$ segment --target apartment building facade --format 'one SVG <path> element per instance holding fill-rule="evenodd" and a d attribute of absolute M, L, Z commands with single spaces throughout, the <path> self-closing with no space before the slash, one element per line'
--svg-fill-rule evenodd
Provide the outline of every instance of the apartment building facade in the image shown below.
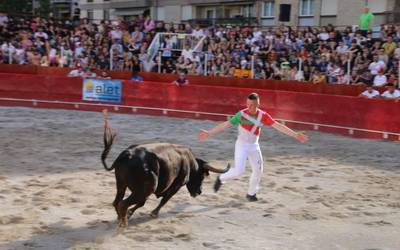
<path fill-rule="evenodd" d="M 150 14 L 153 19 L 160 20 L 167 22 L 196 22 L 200 23 L 204 22 L 221 23 L 247 23 L 258 24 L 262 26 L 273 26 L 283 24 L 297 26 L 318 26 L 330 24 L 341 26 L 358 24 L 358 18 L 363 11 L 365 6 L 368 6 L 375 15 L 375 24 L 379 24 L 400 21 L 395 19 L 400 15 L 400 0 L 80 0 L 81 18 L 87 18 L 95 20 L 108 19 L 128 19 L 142 14 L 145 12 Z M 286 14 L 286 19 L 282 22 L 282 14 Z"/>

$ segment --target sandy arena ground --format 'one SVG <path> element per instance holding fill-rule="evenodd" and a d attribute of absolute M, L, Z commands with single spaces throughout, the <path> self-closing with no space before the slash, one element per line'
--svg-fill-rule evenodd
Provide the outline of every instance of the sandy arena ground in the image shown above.
<path fill-rule="evenodd" d="M 400 144 L 375 140 L 355 139 L 309 131 L 310 141 L 304 145 L 269 128 L 263 130 L 261 145 L 265 162 L 259 202 L 250 203 L 245 200 L 250 168 L 247 168 L 246 175 L 223 185 L 219 193 L 213 193 L 212 186 L 216 175 L 212 174 L 204 183 L 203 194 L 194 199 L 190 197 L 185 187 L 180 190 L 161 211 L 159 218 L 153 219 L 148 215 L 159 202 L 153 195 L 143 208 L 138 209 L 129 222 L 128 228 L 123 233 L 116 233 L 116 214 L 111 204 L 116 191 L 114 173 L 105 171 L 100 161 L 100 155 L 103 149 L 102 139 L 103 127 L 101 112 L 87 112 L 7 107 L 0 107 L 0 249 L 102 249 L 106 250 L 115 249 L 175 249 L 179 250 L 196 249 L 264 249 L 339 250 L 348 249 L 371 250 L 400 249 Z M 233 151 L 236 129 L 231 129 L 205 142 L 196 141 L 195 136 L 200 128 L 210 128 L 217 123 L 209 121 L 117 114 L 110 114 L 111 126 L 118 131 L 117 140 L 108 159 L 109 164 L 114 160 L 118 153 L 130 144 L 162 141 L 189 145 L 197 155 L 210 161 L 221 168 L 233 160 Z"/>

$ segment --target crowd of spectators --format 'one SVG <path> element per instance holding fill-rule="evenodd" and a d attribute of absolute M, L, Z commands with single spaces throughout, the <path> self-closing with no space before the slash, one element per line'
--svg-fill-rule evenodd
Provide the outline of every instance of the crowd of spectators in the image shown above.
<path fill-rule="evenodd" d="M 31 19 L 12 17 L 0 12 L 0 63 L 28 64 L 46 66 L 82 68 L 82 71 L 98 69 L 102 70 L 109 69 L 111 61 L 114 70 L 129 70 L 133 72 L 143 71 L 197 75 L 283 80 L 295 80 L 313 83 L 352 84 L 363 84 L 376 86 L 397 85 L 400 55 L 400 26 L 384 25 L 377 31 L 358 30 L 351 27 L 337 28 L 331 25 L 318 28 L 309 27 L 303 28 L 295 28 L 284 26 L 259 29 L 259 27 L 219 25 L 205 27 L 157 22 L 148 17 L 141 16 L 131 21 L 113 21 L 103 20 L 97 23 L 84 19 L 77 22 L 48 19 L 37 17 Z M 152 40 L 158 32 L 178 33 L 185 35 L 178 45 L 176 36 L 168 35 L 163 36 L 160 45 L 161 58 L 157 56 L 149 60 L 147 51 Z M 205 37 L 197 50 L 193 51 L 193 44 L 197 43 L 201 37 Z"/>

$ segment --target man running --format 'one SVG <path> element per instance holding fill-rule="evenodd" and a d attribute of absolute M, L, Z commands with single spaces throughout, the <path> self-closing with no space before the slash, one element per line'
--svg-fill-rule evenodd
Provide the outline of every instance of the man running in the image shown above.
<path fill-rule="evenodd" d="M 260 104 L 258 93 L 251 93 L 247 98 L 247 108 L 236 113 L 231 119 L 216 126 L 210 130 L 201 130 L 198 135 L 198 139 L 202 141 L 230 127 L 238 125 L 238 137 L 235 146 L 235 162 L 234 167 L 227 172 L 218 176 L 214 185 L 214 191 L 217 192 L 224 181 L 238 176 L 244 173 L 247 158 L 249 158 L 250 164 L 252 168 L 252 173 L 250 178 L 248 191 L 246 197 L 250 201 L 256 201 L 258 200 L 256 195 L 263 170 L 263 161 L 261 151 L 258 143 L 260 132 L 260 128 L 265 125 L 268 125 L 287 135 L 292 137 L 303 143 L 307 141 L 308 137 L 304 134 L 300 132 L 296 132 L 284 125 L 275 121 L 268 113 L 259 109 L 258 108 Z"/>

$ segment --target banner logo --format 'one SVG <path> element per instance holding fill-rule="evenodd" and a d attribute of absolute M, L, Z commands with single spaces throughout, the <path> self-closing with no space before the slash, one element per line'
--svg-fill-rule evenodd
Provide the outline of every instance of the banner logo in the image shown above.
<path fill-rule="evenodd" d="M 121 102 L 122 90 L 122 84 L 120 80 L 106 80 L 88 79 L 83 80 L 83 88 L 82 99 L 88 101 L 96 101 L 117 102 Z"/>

